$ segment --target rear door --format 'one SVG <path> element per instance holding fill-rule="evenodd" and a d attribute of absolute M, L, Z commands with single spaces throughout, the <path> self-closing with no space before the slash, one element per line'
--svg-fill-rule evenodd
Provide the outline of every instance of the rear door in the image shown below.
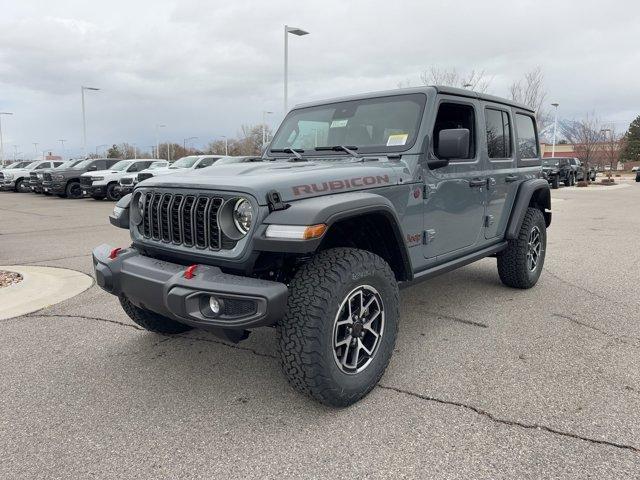
<path fill-rule="evenodd" d="M 519 175 L 516 168 L 513 141 L 513 128 L 511 110 L 507 107 L 489 104 L 485 104 L 484 113 L 484 130 L 485 134 L 482 152 L 487 175 L 485 230 L 485 239 L 492 239 L 501 235 L 505 231 L 510 211 L 517 192 Z"/>

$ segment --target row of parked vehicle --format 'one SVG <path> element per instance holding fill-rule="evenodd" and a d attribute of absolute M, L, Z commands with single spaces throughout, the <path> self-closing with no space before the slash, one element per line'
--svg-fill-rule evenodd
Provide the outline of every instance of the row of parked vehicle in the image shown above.
<path fill-rule="evenodd" d="M 88 197 L 98 200 L 108 199 L 114 201 L 126 194 L 131 193 L 138 182 L 155 176 L 164 175 L 232 163 L 239 163 L 261 160 L 255 157 L 240 156 L 194 155 L 182 158 L 172 163 L 159 159 L 131 159 L 123 160 L 106 158 L 88 159 L 79 159 L 64 161 L 52 161 L 48 160 L 16 162 L 0 170 L 0 189 L 18 192 L 31 192 L 74 199 Z"/>
<path fill-rule="evenodd" d="M 558 188 L 561 181 L 566 187 L 575 185 L 577 181 L 581 181 L 585 180 L 596 181 L 597 171 L 596 167 L 590 167 L 587 172 L 579 159 L 572 157 L 552 157 L 543 159 L 543 173 L 554 190 Z"/>

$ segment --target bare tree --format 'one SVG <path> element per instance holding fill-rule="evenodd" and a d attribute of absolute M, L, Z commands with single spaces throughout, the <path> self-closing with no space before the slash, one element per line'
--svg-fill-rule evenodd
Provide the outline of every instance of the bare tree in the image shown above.
<path fill-rule="evenodd" d="M 226 144 L 224 140 L 219 140 L 209 143 L 206 153 L 217 154 L 224 154 L 227 149 L 230 156 L 245 156 L 258 155 L 262 152 L 263 124 L 257 125 L 243 125 L 236 138 L 228 138 Z M 264 125 L 266 139 L 272 136 L 272 129 L 267 125 Z"/>
<path fill-rule="evenodd" d="M 486 78 L 484 70 L 482 71 L 471 70 L 465 74 L 461 74 L 454 68 L 448 69 L 444 69 L 433 66 L 428 70 L 420 73 L 420 80 L 423 85 L 436 85 L 449 86 L 461 88 L 467 88 L 482 93 L 486 93 L 492 80 Z"/>
<path fill-rule="evenodd" d="M 511 99 L 528 106 L 536 111 L 536 118 L 539 130 L 543 129 L 545 125 L 549 120 L 549 115 L 547 110 L 543 108 L 544 103 L 547 95 L 544 85 L 544 76 L 541 68 L 539 66 L 525 74 L 524 78 L 513 83 L 510 87 L 510 93 Z"/>
<path fill-rule="evenodd" d="M 620 156 L 620 153 L 622 149 L 622 135 L 616 132 L 614 124 L 612 123 L 609 128 L 604 129 L 600 132 L 603 134 L 603 141 L 602 146 L 604 161 L 609 165 L 611 173 L 614 171 Z"/>
<path fill-rule="evenodd" d="M 595 115 L 591 114 L 582 120 L 566 121 L 562 122 L 560 126 L 563 135 L 569 143 L 573 144 L 577 157 L 582 161 L 584 173 L 583 178 L 588 178 L 588 173 L 591 162 L 594 162 L 601 148 L 602 135 L 601 124 Z"/>

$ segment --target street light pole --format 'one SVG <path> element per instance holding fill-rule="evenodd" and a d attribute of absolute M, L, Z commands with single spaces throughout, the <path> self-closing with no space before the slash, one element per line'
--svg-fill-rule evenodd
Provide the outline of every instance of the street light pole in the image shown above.
<path fill-rule="evenodd" d="M 163 124 L 157 124 L 155 125 L 156 135 L 156 157 L 158 158 L 160 157 L 159 148 L 159 128 L 162 128 L 167 126 Z"/>
<path fill-rule="evenodd" d="M 555 157 L 556 136 L 557 132 L 557 114 L 559 103 L 551 103 L 555 110 L 554 119 L 553 141 L 552 146 L 552 157 Z"/>
<path fill-rule="evenodd" d="M 61 144 L 62 152 L 62 158 L 64 161 L 65 153 L 64 143 L 66 140 L 64 139 L 60 139 L 58 140 Z"/>
<path fill-rule="evenodd" d="M 274 112 L 270 111 L 263 111 L 262 114 L 262 145 L 263 149 L 266 143 L 266 116 L 267 114 L 271 114 Z"/>
<path fill-rule="evenodd" d="M 14 144 L 13 146 L 14 150 L 14 163 L 17 159 L 18 151 L 19 146 Z"/>
<path fill-rule="evenodd" d="M 295 27 L 290 27 L 284 24 L 284 115 L 286 115 L 288 111 L 288 34 L 290 33 L 297 36 L 302 36 L 310 33 L 306 31 Z"/>
<path fill-rule="evenodd" d="M 38 143 L 34 142 L 33 144 L 34 146 L 36 155 L 38 155 Z"/>
<path fill-rule="evenodd" d="M 1 120 L 2 115 L 13 115 L 13 113 L 11 112 L 0 112 L 0 165 L 4 165 L 5 164 L 4 155 L 4 151 L 3 138 Z"/>
<path fill-rule="evenodd" d="M 228 140 L 227 136 L 221 136 L 221 138 L 224 138 L 225 142 L 225 156 L 228 156 Z"/>
<path fill-rule="evenodd" d="M 98 88 L 81 86 L 81 97 L 82 109 L 83 131 L 83 156 L 87 157 L 86 156 L 86 122 L 85 105 L 85 101 L 84 94 L 85 90 L 97 91 L 101 90 Z"/>

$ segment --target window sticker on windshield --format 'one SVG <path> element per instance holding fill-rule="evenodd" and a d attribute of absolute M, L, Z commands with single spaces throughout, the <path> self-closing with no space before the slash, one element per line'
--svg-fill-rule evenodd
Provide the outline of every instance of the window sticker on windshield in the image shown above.
<path fill-rule="evenodd" d="M 330 128 L 339 128 L 346 127 L 348 122 L 348 119 L 335 119 L 337 120 L 333 120 L 330 126 Z"/>
<path fill-rule="evenodd" d="M 389 135 L 388 140 L 386 146 L 398 146 L 405 145 L 408 138 L 408 134 L 404 133 L 406 134 L 397 134 Z"/>

